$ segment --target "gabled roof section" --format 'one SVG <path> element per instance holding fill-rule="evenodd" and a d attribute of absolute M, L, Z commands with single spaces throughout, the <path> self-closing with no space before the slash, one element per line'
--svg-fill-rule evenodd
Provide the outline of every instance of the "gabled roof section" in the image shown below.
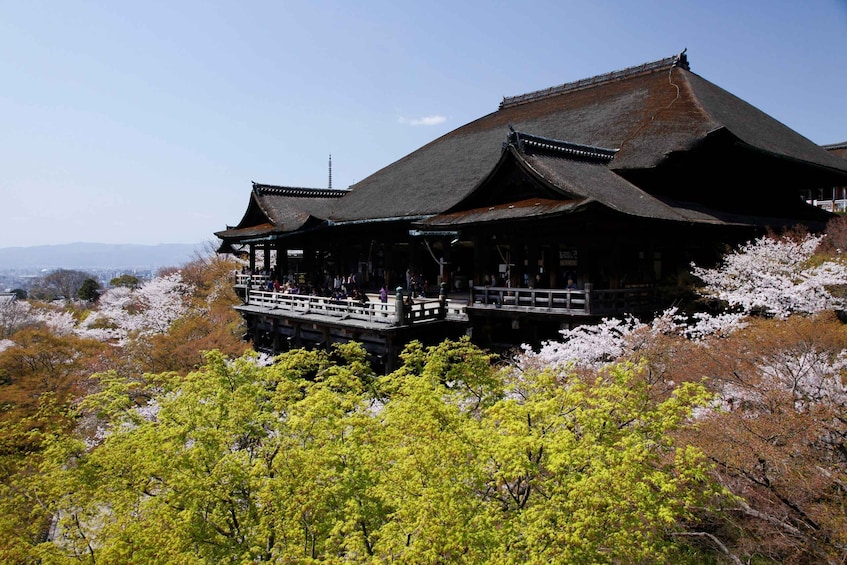
<path fill-rule="evenodd" d="M 489 176 L 460 203 L 448 210 L 420 223 L 432 227 L 454 227 L 496 221 L 546 217 L 579 211 L 594 203 L 625 215 L 673 221 L 690 222 L 721 223 L 718 219 L 705 213 L 677 209 L 639 189 L 612 171 L 607 166 L 615 154 L 615 150 L 551 139 L 512 130 L 506 140 L 500 160 Z M 511 202 L 505 197 L 510 193 L 515 195 Z M 526 187 L 529 183 L 535 190 Z"/>
<path fill-rule="evenodd" d="M 613 157 L 616 150 L 568 142 L 516 131 L 509 125 L 510 132 L 503 143 L 500 159 L 486 177 L 458 203 L 445 211 L 453 212 L 481 207 L 497 206 L 525 199 L 582 199 L 586 194 L 569 190 L 566 185 L 546 182 L 524 158 L 533 156 L 560 159 L 572 163 L 579 162 L 598 165 L 605 169 L 607 164 Z"/>
<path fill-rule="evenodd" d="M 276 225 L 284 227 L 286 232 L 296 229 L 310 217 L 323 220 L 328 217 L 337 200 L 346 194 L 348 190 L 324 189 L 297 187 L 290 187 L 253 183 L 253 193 L 256 202 L 269 220 Z"/>
<path fill-rule="evenodd" d="M 291 187 L 263 184 L 253 182 L 251 196 L 247 210 L 238 225 L 216 233 L 218 237 L 225 239 L 248 238 L 295 231 L 309 224 L 320 223 L 326 219 L 341 197 L 349 192 L 346 190 Z"/>

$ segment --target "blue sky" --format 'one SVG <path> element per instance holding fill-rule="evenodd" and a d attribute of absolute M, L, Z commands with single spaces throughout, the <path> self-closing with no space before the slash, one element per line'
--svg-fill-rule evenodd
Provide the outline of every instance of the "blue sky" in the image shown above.
<path fill-rule="evenodd" d="M 767 1 L 470 1 L 461 2 L 345 1 L 76 1 L 0 0 L 0 247 L 78 242 L 133 243 L 191 243 L 211 239 L 213 232 L 238 222 L 247 204 L 251 181 L 292 186 L 326 187 L 328 154 L 333 154 L 333 188 L 344 188 L 452 129 L 496 110 L 502 98 L 668 57 L 687 47 L 692 71 L 749 102 L 819 144 L 847 141 L 847 0 Z"/>

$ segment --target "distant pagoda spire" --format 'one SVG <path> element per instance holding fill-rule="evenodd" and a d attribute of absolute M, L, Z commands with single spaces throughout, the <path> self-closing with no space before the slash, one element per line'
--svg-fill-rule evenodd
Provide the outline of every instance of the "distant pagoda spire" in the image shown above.
<path fill-rule="evenodd" d="M 328 185 L 328 189 L 332 189 L 332 165 L 331 154 L 329 154 L 329 161 L 328 165 L 329 169 Z"/>

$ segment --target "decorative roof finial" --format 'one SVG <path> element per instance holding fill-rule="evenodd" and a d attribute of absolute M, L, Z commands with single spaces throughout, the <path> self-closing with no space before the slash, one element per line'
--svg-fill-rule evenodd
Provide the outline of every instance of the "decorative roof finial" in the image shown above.
<path fill-rule="evenodd" d="M 687 46 L 679 54 L 674 57 L 674 61 L 673 66 L 682 68 L 686 70 L 690 70 L 689 64 L 687 58 L 686 51 L 687 53 Z"/>
<path fill-rule="evenodd" d="M 329 174 L 328 185 L 328 189 L 332 189 L 332 167 L 331 154 L 329 154 Z"/>

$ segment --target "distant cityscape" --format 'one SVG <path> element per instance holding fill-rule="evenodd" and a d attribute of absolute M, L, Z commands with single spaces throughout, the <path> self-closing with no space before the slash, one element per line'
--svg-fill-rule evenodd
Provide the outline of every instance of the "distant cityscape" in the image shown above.
<path fill-rule="evenodd" d="M 10 292 L 17 289 L 30 290 L 33 282 L 54 270 L 45 268 L 46 269 L 36 271 L 32 269 L 0 269 L 0 292 Z M 155 269 L 132 269 L 98 268 L 75 269 L 89 274 L 105 288 L 109 286 L 109 281 L 122 275 L 128 274 L 136 277 L 141 281 L 153 278 L 160 267 Z"/>
<path fill-rule="evenodd" d="M 114 278 L 127 274 L 146 280 L 151 278 L 162 268 L 179 266 L 210 252 L 210 245 L 204 244 L 119 245 L 88 243 L 75 243 L 63 245 L 0 248 L 0 292 L 8 292 L 15 289 L 29 289 L 34 281 L 58 269 L 67 269 L 83 271 L 90 274 L 104 287 Z"/>

